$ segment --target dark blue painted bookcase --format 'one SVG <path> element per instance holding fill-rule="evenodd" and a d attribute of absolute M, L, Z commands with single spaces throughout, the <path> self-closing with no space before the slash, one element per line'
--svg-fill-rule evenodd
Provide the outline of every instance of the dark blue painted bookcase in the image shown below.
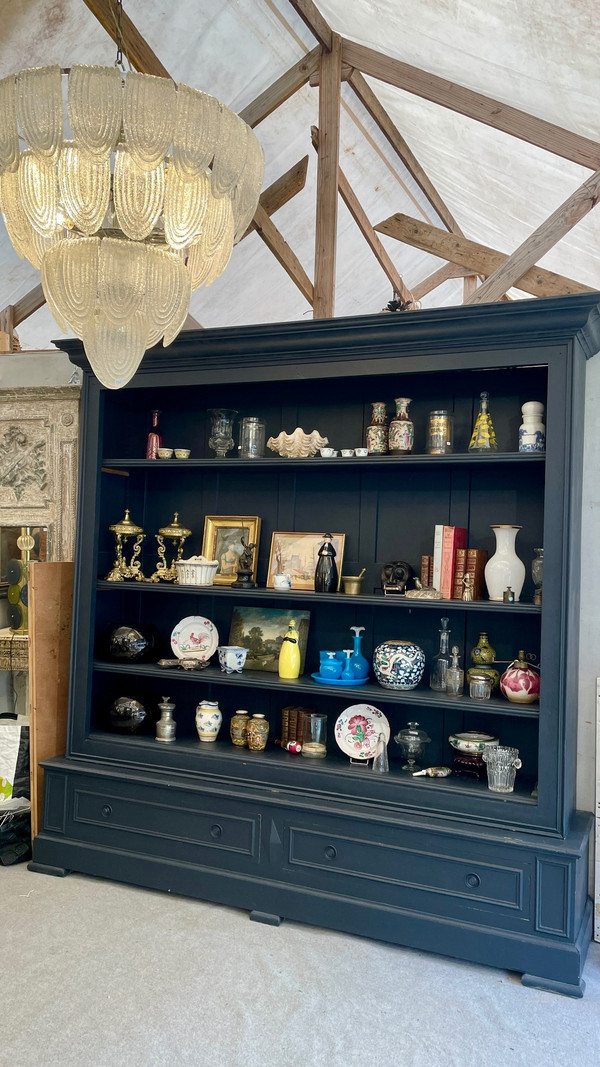
<path fill-rule="evenodd" d="M 523 972 L 523 982 L 581 996 L 581 971 L 591 933 L 591 905 L 587 891 L 590 815 L 574 808 L 577 704 L 579 540 L 585 362 L 600 346 L 599 313 L 595 295 L 185 333 L 168 349 L 152 349 L 130 386 L 114 393 L 98 385 L 76 340 L 62 343 L 83 374 L 78 534 L 68 748 L 65 757 L 46 762 L 44 827 L 34 843 L 33 869 L 57 873 L 74 870 L 245 908 L 266 922 L 289 918 Z M 486 630 L 500 660 L 509 661 L 521 647 L 541 659 L 540 705 L 444 698 L 423 683 L 411 692 L 390 692 L 373 682 L 355 691 L 313 682 L 320 648 L 347 648 L 350 625 L 364 625 L 366 653 L 387 637 L 411 637 L 432 657 L 443 614 L 464 657 Z M 311 611 L 306 673 L 293 683 L 273 673 L 166 672 L 152 663 L 128 665 L 106 659 L 105 636 L 118 622 L 153 623 L 159 634 L 158 656 L 170 655 L 169 634 L 183 616 L 207 615 L 227 644 L 232 611 L 239 603 Z M 142 564 L 148 576 L 156 564 L 154 533 L 178 512 L 192 533 L 185 554 L 201 552 L 204 515 L 259 515 L 262 520 L 257 589 L 241 593 L 223 585 L 202 589 L 104 580 L 114 558 L 110 527 L 127 508 L 146 532 Z M 523 762 L 513 794 L 494 794 L 475 777 L 415 778 L 402 774 L 399 749 L 391 740 L 389 775 L 350 765 L 333 740 L 333 723 L 345 706 L 373 702 L 387 715 L 393 734 L 415 718 L 431 737 L 427 763 L 450 764 L 449 733 L 461 729 L 481 729 L 518 748 Z M 470 546 L 494 551 L 491 523 L 520 524 L 517 551 L 527 566 L 526 584 L 518 604 L 413 601 L 379 594 L 379 570 L 390 559 L 406 559 L 418 570 L 421 555 L 431 552 L 435 523 L 467 526 Z M 207 408 L 225 406 L 265 418 L 268 436 L 297 427 L 316 428 L 338 448 L 362 444 L 373 400 L 387 400 L 391 413 L 395 396 L 410 396 L 417 437 L 412 456 L 293 460 L 216 458 L 209 451 Z M 275 531 L 345 531 L 345 574 L 367 567 L 361 596 L 265 589 L 271 534 Z M 266 712 L 277 740 L 282 707 L 291 703 L 327 712 L 330 734 L 327 759 L 314 761 L 288 754 L 271 743 L 263 754 L 232 748 L 228 721 L 237 708 Z M 164 693 L 176 703 L 177 742 L 157 745 L 152 732 L 124 736 L 109 730 L 108 708 L 119 694 L 137 697 L 153 710 Z M 518 454 L 520 404 L 533 398 L 547 404 L 547 455 Z M 467 454 L 468 443 L 481 389 L 488 389 L 500 451 L 489 456 Z M 455 452 L 438 457 L 425 454 L 427 412 L 444 406 L 455 414 Z M 189 460 L 148 461 L 143 458 L 151 408 L 160 407 L 165 444 L 192 448 Z M 213 746 L 198 742 L 193 714 L 200 697 L 218 700 L 225 716 L 220 738 Z M 543 606 L 534 605 L 530 562 L 541 544 L 544 548 Z"/>

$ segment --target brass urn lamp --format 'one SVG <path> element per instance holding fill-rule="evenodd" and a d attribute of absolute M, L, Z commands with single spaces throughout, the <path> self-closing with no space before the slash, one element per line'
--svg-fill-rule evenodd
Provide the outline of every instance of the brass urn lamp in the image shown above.
<path fill-rule="evenodd" d="M 145 580 L 141 569 L 140 555 L 142 542 L 145 537 L 144 531 L 131 520 L 129 509 L 126 509 L 123 519 L 116 523 L 109 526 L 109 530 L 115 535 L 115 559 L 111 570 L 105 580 L 114 582 L 132 579 L 139 581 Z M 127 560 L 125 550 L 127 543 L 131 538 L 135 538 L 129 564 Z"/>
<path fill-rule="evenodd" d="M 158 543 L 158 561 L 155 571 L 147 580 L 151 582 L 168 581 L 177 581 L 177 574 L 176 563 L 182 558 L 184 542 L 191 533 L 190 529 L 184 527 L 179 521 L 179 513 L 175 512 L 172 523 L 161 528 L 155 536 Z M 176 552 L 170 564 L 167 562 L 165 539 L 171 540 L 174 547 L 176 546 Z"/>

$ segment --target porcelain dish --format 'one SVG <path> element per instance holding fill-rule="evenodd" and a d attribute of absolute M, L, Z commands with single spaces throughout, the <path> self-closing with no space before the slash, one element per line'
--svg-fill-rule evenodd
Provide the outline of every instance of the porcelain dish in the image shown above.
<path fill-rule="evenodd" d="M 209 619 L 199 616 L 188 616 L 179 621 L 171 633 L 171 647 L 174 654 L 178 659 L 193 659 L 203 661 L 208 660 L 215 651 L 219 643 L 218 633 L 215 625 Z"/>
<path fill-rule="evenodd" d="M 390 727 L 386 716 L 377 708 L 368 704 L 356 704 L 348 707 L 341 713 L 335 723 L 334 732 L 336 742 L 342 751 L 352 759 L 363 760 L 372 758 L 376 755 L 379 745 L 379 734 L 383 733 L 386 746 L 389 741 L 390 735 Z"/>
<path fill-rule="evenodd" d="M 475 731 L 474 730 L 449 735 L 449 743 L 455 750 L 466 753 L 482 753 L 491 747 L 496 747 L 499 743 L 498 738 L 488 734 Z"/>

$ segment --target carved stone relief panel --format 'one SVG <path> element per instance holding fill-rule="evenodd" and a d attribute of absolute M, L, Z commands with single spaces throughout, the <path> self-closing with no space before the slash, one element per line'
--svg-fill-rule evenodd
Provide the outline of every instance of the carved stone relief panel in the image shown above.
<path fill-rule="evenodd" d="M 73 560 L 75 541 L 76 497 L 80 386 L 30 387 L 0 390 L 0 526 L 46 526 L 48 530 L 48 558 L 56 561 Z"/>

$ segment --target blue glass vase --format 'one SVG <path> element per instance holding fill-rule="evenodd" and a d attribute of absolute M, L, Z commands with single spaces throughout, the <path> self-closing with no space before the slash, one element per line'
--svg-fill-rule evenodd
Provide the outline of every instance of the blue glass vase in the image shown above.
<path fill-rule="evenodd" d="M 353 626 L 350 628 L 354 633 L 353 643 L 354 645 L 353 651 L 349 659 L 349 666 L 353 675 L 358 681 L 367 678 L 369 673 L 369 662 L 361 652 L 362 632 L 365 628 L 362 626 Z"/>

